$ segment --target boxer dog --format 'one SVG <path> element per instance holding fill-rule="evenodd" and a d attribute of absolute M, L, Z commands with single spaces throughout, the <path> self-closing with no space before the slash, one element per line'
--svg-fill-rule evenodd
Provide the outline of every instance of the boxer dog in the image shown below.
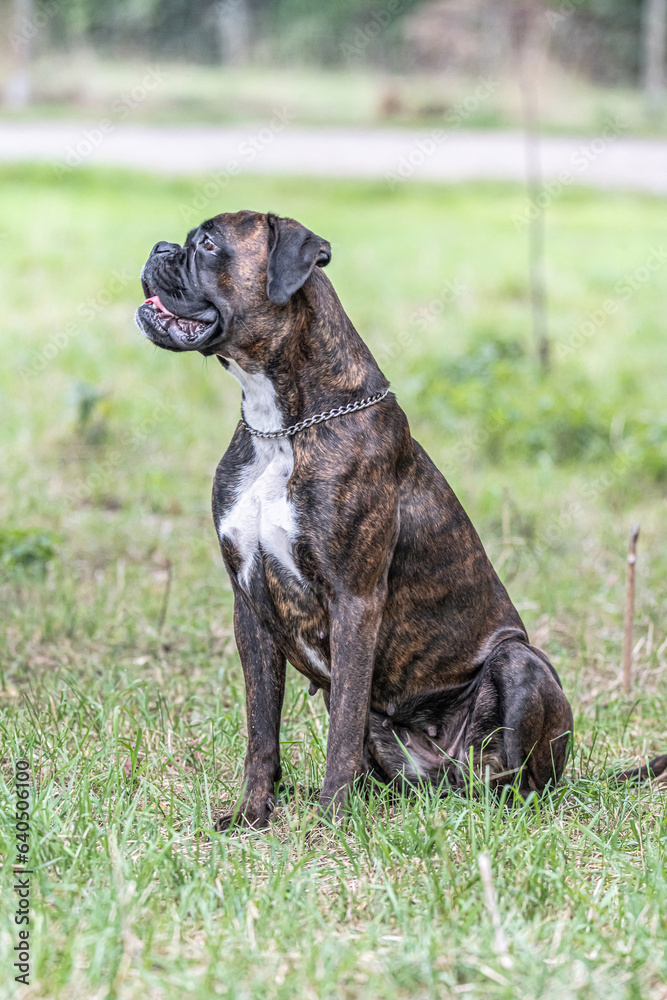
<path fill-rule="evenodd" d="M 246 211 L 216 216 L 190 232 L 184 244 L 157 242 L 142 271 L 145 300 L 135 316 L 140 329 L 154 344 L 169 350 L 214 355 L 242 387 L 242 415 L 213 480 L 213 515 L 223 557 L 234 591 L 234 630 L 245 679 L 248 739 L 242 795 L 234 811 L 217 820 L 218 831 L 237 825 L 258 828 L 268 825 L 280 776 L 279 731 L 287 660 L 309 681 L 312 695 L 321 689 L 330 717 L 325 776 L 318 803 L 325 814 L 337 814 L 358 775 L 406 786 L 431 783 L 440 788 L 463 787 L 469 766 L 494 789 L 511 783 L 522 796 L 553 786 L 564 770 L 573 714 L 548 656 L 530 644 L 524 626 L 466 514 L 443 475 L 411 435 L 408 422 L 377 363 L 351 323 L 322 268 L 331 260 L 330 244 L 293 219 Z"/>

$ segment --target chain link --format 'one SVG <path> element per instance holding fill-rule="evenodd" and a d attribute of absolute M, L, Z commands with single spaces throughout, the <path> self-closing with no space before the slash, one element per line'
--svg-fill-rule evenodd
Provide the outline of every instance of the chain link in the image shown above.
<path fill-rule="evenodd" d="M 298 422 L 286 428 L 273 431 L 261 431 L 251 427 L 241 415 L 241 424 L 251 435 L 265 439 L 275 439 L 289 437 L 316 424 L 327 421 L 333 418 L 371 406 L 383 400 L 389 392 L 389 386 L 385 390 L 364 399 L 326 411 Z"/>

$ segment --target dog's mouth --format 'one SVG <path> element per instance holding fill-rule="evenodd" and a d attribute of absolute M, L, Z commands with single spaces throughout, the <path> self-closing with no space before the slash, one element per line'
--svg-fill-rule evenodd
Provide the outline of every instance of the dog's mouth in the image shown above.
<path fill-rule="evenodd" d="M 179 316 L 168 309 L 162 302 L 158 294 L 148 296 L 136 312 L 136 321 L 143 333 L 154 343 L 163 348 L 180 351 L 198 349 L 213 335 L 218 326 L 218 315 L 211 319 Z"/>
<path fill-rule="evenodd" d="M 186 343 L 199 341 L 204 333 L 215 324 L 202 320 L 192 319 L 176 315 L 165 307 L 158 295 L 153 295 L 145 300 L 144 305 L 153 309 L 153 321 L 168 334 L 175 325 L 180 336 Z"/>

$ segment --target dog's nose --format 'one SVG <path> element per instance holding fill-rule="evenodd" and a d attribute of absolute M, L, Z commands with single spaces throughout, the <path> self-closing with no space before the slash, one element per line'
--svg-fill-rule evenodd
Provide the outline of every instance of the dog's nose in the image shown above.
<path fill-rule="evenodd" d="M 175 250 L 179 249 L 179 245 L 174 243 L 170 243 L 165 241 L 160 241 L 156 243 L 151 252 L 151 256 L 155 254 L 164 253 L 170 253 Z"/>

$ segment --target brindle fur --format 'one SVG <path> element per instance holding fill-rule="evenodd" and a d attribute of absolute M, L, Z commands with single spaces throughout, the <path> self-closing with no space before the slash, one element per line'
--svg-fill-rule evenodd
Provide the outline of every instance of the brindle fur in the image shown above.
<path fill-rule="evenodd" d="M 239 554 L 229 539 L 221 539 L 221 551 L 235 591 L 234 629 L 246 685 L 248 743 L 242 797 L 233 813 L 219 818 L 218 830 L 234 824 L 265 827 L 275 806 L 275 787 L 280 778 L 279 729 L 287 660 L 311 682 L 311 691 L 322 688 L 330 716 L 325 777 L 319 800 L 323 811 L 343 804 L 352 779 L 367 772 L 382 781 L 460 786 L 471 753 L 476 771 L 496 787 L 513 781 L 522 794 L 542 791 L 562 775 L 573 716 L 557 675 L 544 653 L 529 644 L 523 623 L 485 553 L 480 538 L 446 480 L 411 434 L 405 415 L 391 392 L 381 404 L 312 427 L 292 437 L 294 467 L 286 491 L 299 516 L 293 556 L 305 586 L 267 553 L 260 550 L 247 585 L 241 579 Z M 158 244 L 142 275 L 146 295 L 159 294 L 166 307 L 183 316 L 199 316 L 212 301 L 221 317 L 216 331 L 195 349 L 271 379 L 285 427 L 310 415 L 369 396 L 389 384 L 348 318 L 321 267 L 329 261 L 329 245 L 296 222 L 256 213 L 221 214 L 191 233 L 185 246 Z M 240 476 L 255 452 L 252 438 L 240 422 L 214 476 L 213 510 L 216 526 L 233 505 Z M 224 251 L 200 263 L 193 247 L 207 232 Z M 139 324 L 157 344 L 175 349 L 139 310 Z M 329 681 L 303 652 L 304 641 L 330 667 Z"/>

